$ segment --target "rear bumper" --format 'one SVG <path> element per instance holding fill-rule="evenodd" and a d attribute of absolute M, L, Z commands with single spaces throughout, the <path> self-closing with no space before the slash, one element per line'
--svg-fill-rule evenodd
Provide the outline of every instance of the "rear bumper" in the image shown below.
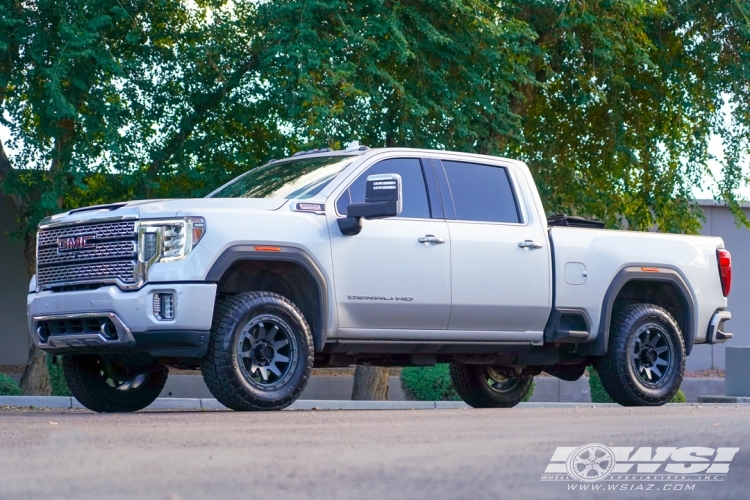
<path fill-rule="evenodd" d="M 706 340 L 706 343 L 710 344 L 723 343 L 732 338 L 733 334 L 724 331 L 725 323 L 731 319 L 731 313 L 726 310 L 720 310 L 715 312 L 709 324 Z"/>
<path fill-rule="evenodd" d="M 137 291 L 125 292 L 114 286 L 101 287 L 94 290 L 67 292 L 51 292 L 29 293 L 27 301 L 27 317 L 30 334 L 37 348 L 55 354 L 64 354 L 82 352 L 106 353 L 110 352 L 145 351 L 155 356 L 200 358 L 205 355 L 211 326 L 216 290 L 216 285 L 212 283 L 171 283 L 148 285 Z M 153 293 L 173 293 L 175 297 L 175 308 L 174 319 L 166 321 L 158 319 L 153 312 Z"/>

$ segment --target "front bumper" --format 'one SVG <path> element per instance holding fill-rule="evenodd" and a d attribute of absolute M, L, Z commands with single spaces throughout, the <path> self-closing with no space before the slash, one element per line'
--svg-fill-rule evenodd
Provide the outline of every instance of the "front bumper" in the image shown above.
<path fill-rule="evenodd" d="M 202 358 L 206 351 L 212 319 L 217 284 L 209 283 L 163 283 L 148 285 L 136 291 L 123 291 L 115 286 L 106 286 L 91 290 L 64 292 L 43 291 L 29 294 L 27 300 L 27 316 L 30 335 L 38 348 L 54 354 L 85 352 L 105 353 L 109 352 L 146 351 L 155 356 Z M 153 293 L 172 293 L 175 297 L 175 308 L 174 319 L 166 321 L 158 319 L 153 312 Z"/>

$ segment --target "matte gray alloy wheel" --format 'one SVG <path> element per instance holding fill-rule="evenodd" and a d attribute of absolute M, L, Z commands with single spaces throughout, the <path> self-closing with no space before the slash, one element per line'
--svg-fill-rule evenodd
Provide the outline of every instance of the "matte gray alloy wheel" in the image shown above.
<path fill-rule="evenodd" d="M 463 401 L 475 408 L 507 408 L 512 407 L 522 401 L 530 389 L 533 380 L 532 376 L 525 378 L 514 376 L 513 372 L 508 367 L 453 363 L 450 367 L 450 373 L 454 388 Z"/>
<path fill-rule="evenodd" d="M 291 405 L 303 392 L 312 370 L 314 349 L 311 331 L 303 314 L 296 305 L 284 297 L 270 292 L 247 292 L 218 299 L 215 309 L 208 352 L 202 361 L 202 371 L 207 387 L 220 403 L 236 411 L 279 410 Z"/>
<path fill-rule="evenodd" d="M 487 383 L 492 390 L 499 393 L 510 393 L 516 389 L 523 381 L 518 377 L 509 377 L 501 371 L 498 370 L 494 367 L 488 366 L 484 368 L 487 379 Z"/>
<path fill-rule="evenodd" d="M 243 375 L 248 382 L 259 389 L 271 391 L 284 386 L 293 375 L 298 361 L 298 350 L 296 338 L 288 324 L 278 316 L 266 314 L 253 318 L 245 327 L 239 336 L 236 354 L 237 360 Z"/>
<path fill-rule="evenodd" d="M 162 367 L 152 367 L 148 371 L 133 374 L 133 370 L 122 370 L 100 356 L 92 355 L 64 355 L 62 361 L 62 366 L 68 386 L 72 394 L 81 403 L 89 409 L 100 412 L 131 412 L 145 408 L 155 400 L 161 392 L 169 375 L 167 369 Z"/>
<path fill-rule="evenodd" d="M 616 402 L 624 406 L 652 406 L 666 404 L 679 390 L 683 378 L 686 354 L 685 341 L 679 326 L 672 315 L 662 307 L 652 304 L 629 304 L 617 308 L 612 315 L 607 352 L 602 356 L 594 358 L 594 366 L 608 395 Z"/>
<path fill-rule="evenodd" d="M 633 370 L 640 378 L 643 385 L 650 388 L 658 388 L 667 381 L 674 367 L 674 345 L 671 338 L 660 324 L 650 323 L 642 326 L 638 332 L 633 337 L 631 353 L 631 362 Z"/>

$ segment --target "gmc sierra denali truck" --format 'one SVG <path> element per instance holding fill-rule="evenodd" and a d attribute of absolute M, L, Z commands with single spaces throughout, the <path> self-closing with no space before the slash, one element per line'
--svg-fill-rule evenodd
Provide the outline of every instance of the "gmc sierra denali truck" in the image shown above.
<path fill-rule="evenodd" d="M 171 367 L 199 369 L 216 399 L 233 410 L 278 410 L 291 404 L 303 391 L 313 368 L 353 365 L 416 366 L 448 363 L 456 391 L 473 407 L 511 407 L 523 399 L 534 376 L 543 371 L 565 380 L 577 380 L 593 364 L 610 396 L 621 405 L 660 405 L 670 400 L 681 384 L 686 358 L 696 344 L 724 342 L 732 336 L 724 331 L 731 280 L 731 259 L 720 238 L 607 230 L 588 220 L 558 216 L 548 220 L 529 170 L 524 163 L 499 157 L 414 149 L 371 149 L 354 144 L 345 151 L 316 150 L 254 168 L 201 199 L 135 201 L 77 209 L 45 219 L 39 226 L 37 269 L 28 293 L 28 323 L 35 346 L 60 357 L 70 391 L 84 406 L 100 412 L 135 411 L 148 406 L 161 392 Z"/>

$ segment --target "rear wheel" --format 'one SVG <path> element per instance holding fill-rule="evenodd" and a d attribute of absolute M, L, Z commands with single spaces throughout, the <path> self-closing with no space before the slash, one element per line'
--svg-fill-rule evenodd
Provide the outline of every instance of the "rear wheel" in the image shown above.
<path fill-rule="evenodd" d="M 68 387 L 75 398 L 88 409 L 99 412 L 131 412 L 140 410 L 151 404 L 160 395 L 168 376 L 168 370 L 164 368 L 139 373 L 119 368 L 102 357 L 95 355 L 64 355 L 61 363 Z"/>
<path fill-rule="evenodd" d="M 255 410 L 279 410 L 291 404 L 302 394 L 311 373 L 313 360 L 313 345 L 310 329 L 300 310 L 289 300 L 279 295 L 266 292 L 249 292 L 232 296 L 217 303 L 208 352 L 202 363 L 203 377 L 209 389 L 219 402 L 231 409 L 240 411 Z"/>
<path fill-rule="evenodd" d="M 669 401 L 679 390 L 683 377 L 686 357 L 684 340 L 679 327 L 673 317 L 661 307 L 651 304 L 637 304 L 623 307 L 614 312 L 612 317 L 608 350 L 605 356 L 596 359 L 594 366 L 599 374 L 603 387 L 614 401 L 624 406 L 649 406 L 662 405 Z"/>
<path fill-rule="evenodd" d="M 513 407 L 523 400 L 528 392 L 533 381 L 533 377 L 522 378 L 501 367 L 495 367 L 484 365 L 451 364 L 450 373 L 455 389 L 464 402 L 475 408 L 494 408 Z"/>

